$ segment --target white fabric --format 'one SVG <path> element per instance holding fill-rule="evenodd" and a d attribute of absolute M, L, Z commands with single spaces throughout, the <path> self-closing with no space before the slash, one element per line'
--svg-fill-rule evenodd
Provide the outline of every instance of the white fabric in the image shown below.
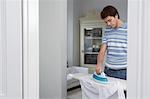
<path fill-rule="evenodd" d="M 124 92 L 124 85 L 120 82 L 119 81 L 114 79 L 108 78 L 109 82 L 108 84 L 102 84 L 94 81 L 92 77 L 93 76 L 85 76 L 83 77 L 82 77 L 79 79 L 80 81 L 82 92 L 82 99 L 125 99 Z"/>
<path fill-rule="evenodd" d="M 88 74 L 88 68 L 84 67 L 72 66 L 73 67 L 68 67 L 67 70 L 67 74 L 72 73 L 70 74 L 80 73 L 84 73 Z"/>
<path fill-rule="evenodd" d="M 73 67 L 68 67 L 67 70 L 67 80 L 68 80 L 72 79 L 72 75 L 79 73 L 88 74 L 88 68 L 83 67 L 71 66 Z"/>
<path fill-rule="evenodd" d="M 87 75 L 88 73 L 88 68 L 82 67 L 73 66 L 68 68 L 67 69 L 67 89 L 69 89 L 73 87 L 75 87 L 79 85 L 80 85 L 79 80 L 80 79 L 74 79 L 74 75 L 79 74 L 83 75 Z"/>

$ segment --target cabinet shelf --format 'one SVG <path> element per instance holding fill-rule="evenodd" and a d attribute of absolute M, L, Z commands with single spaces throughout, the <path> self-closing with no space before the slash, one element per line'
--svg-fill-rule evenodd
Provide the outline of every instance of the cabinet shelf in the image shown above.
<path fill-rule="evenodd" d="M 85 39 L 97 39 L 101 40 L 103 38 L 101 37 L 95 37 L 85 36 Z"/>
<path fill-rule="evenodd" d="M 98 54 L 98 52 L 86 52 L 83 54 Z"/>

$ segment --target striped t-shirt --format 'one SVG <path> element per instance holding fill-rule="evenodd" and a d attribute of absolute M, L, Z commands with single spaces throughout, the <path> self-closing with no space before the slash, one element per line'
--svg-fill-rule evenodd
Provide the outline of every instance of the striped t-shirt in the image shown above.
<path fill-rule="evenodd" d="M 106 27 L 105 32 L 102 39 L 102 43 L 105 43 L 107 46 L 107 53 L 105 62 L 105 66 L 106 66 L 113 69 L 123 69 L 127 67 L 127 24 L 125 23 L 122 25 L 123 26 L 116 29 L 111 28 L 107 28 Z"/>

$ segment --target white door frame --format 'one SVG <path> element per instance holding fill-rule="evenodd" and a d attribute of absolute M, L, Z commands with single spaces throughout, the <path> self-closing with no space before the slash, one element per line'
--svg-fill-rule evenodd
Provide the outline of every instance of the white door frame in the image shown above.
<path fill-rule="evenodd" d="M 149 31 L 150 23 L 150 10 L 149 12 L 150 6 L 150 1 L 148 0 L 128 0 L 128 59 L 128 65 L 127 84 L 127 93 L 128 99 L 149 99 L 150 97 L 150 93 L 149 95 L 150 90 L 150 86 L 149 81 L 150 83 L 150 77 L 147 75 L 150 75 L 150 35 Z"/>
<path fill-rule="evenodd" d="M 21 0 L 0 0 L 0 99 L 22 99 L 22 20 L 21 15 L 22 11 Z"/>
<path fill-rule="evenodd" d="M 22 0 L 23 12 L 23 99 L 39 99 L 39 0 Z"/>

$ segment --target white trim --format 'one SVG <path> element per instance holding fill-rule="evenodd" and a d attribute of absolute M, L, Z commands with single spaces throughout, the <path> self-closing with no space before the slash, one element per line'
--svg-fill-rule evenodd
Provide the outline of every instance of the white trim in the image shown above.
<path fill-rule="evenodd" d="M 147 82 L 150 82 L 150 78 L 147 76 L 150 75 L 149 69 L 150 69 L 149 65 L 150 63 L 149 59 L 150 57 L 150 51 L 149 53 L 150 47 L 150 43 L 149 45 L 150 39 L 149 41 L 150 36 L 149 31 L 150 21 L 149 16 L 150 18 L 150 11 L 149 13 L 150 5 L 150 1 L 148 0 L 128 0 L 128 75 L 127 83 L 128 81 L 128 89 L 127 93 L 128 99 L 148 99 L 150 98 L 150 94 L 148 93 L 150 90 L 150 84 Z"/>
<path fill-rule="evenodd" d="M 23 0 L 23 34 L 23 99 L 39 99 L 39 1 L 37 0 Z"/>
<path fill-rule="evenodd" d="M 137 99 L 138 99 L 139 96 L 140 98 L 140 94 L 137 94 L 139 89 L 141 89 L 139 85 L 140 85 L 140 81 L 138 80 L 140 76 L 138 75 L 140 75 L 140 71 L 139 71 L 141 63 L 140 64 L 141 50 L 140 52 L 141 42 L 140 34 L 141 32 L 140 27 L 139 25 L 141 24 L 139 18 L 141 13 L 140 9 L 141 9 L 139 5 L 140 5 L 139 0 L 131 0 L 131 1 L 129 0 L 128 3 L 128 59 L 127 57 L 128 61 L 128 75 L 127 79 L 128 85 L 128 99 L 132 98 Z M 134 18 L 132 17 L 135 16 Z"/>
<path fill-rule="evenodd" d="M 7 40 L 6 37 L 7 39 L 6 26 L 6 0 L 1 0 L 0 5 L 0 56 L 1 54 L 0 58 L 1 56 L 0 61 L 0 68 L 2 72 L 1 73 L 3 74 L 0 74 L 2 79 L 1 80 L 2 85 L 1 84 L 0 86 L 2 86 L 2 90 L 1 88 L 0 91 L 0 97 L 2 96 L 6 96 L 7 92 L 7 46 L 6 48 L 7 44 Z"/>

